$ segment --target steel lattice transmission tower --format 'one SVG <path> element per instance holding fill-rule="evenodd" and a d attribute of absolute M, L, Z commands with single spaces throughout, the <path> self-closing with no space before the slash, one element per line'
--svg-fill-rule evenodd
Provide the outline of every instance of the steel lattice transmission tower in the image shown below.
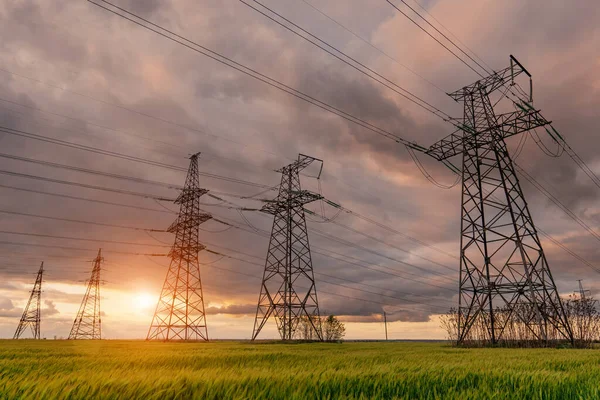
<path fill-rule="evenodd" d="M 311 202 L 321 199 L 320 195 L 301 189 L 299 172 L 315 161 L 323 164 L 322 160 L 300 154 L 297 161 L 278 170 L 282 175 L 278 196 L 264 205 L 260 211 L 273 215 L 274 218 L 254 326 L 252 340 L 256 338 L 268 319 L 274 314 L 280 335 L 283 340 L 291 340 L 300 321 L 304 319 L 310 326 L 315 337 L 322 341 L 321 324 L 305 215 L 303 206 Z"/>
<path fill-rule="evenodd" d="M 93 339 L 98 340 L 102 338 L 101 326 L 100 291 L 100 285 L 101 265 L 104 260 L 101 254 L 101 249 L 99 249 L 97 256 L 93 261 L 94 264 L 84 297 L 70 333 L 68 339 Z"/>
<path fill-rule="evenodd" d="M 465 342 L 474 322 L 483 323 L 493 344 L 501 341 L 509 318 L 498 318 L 497 310 L 520 320 L 536 340 L 547 341 L 550 328 L 560 338 L 572 340 L 572 332 L 517 176 L 505 142 L 508 137 L 551 124 L 532 105 L 531 74 L 511 55 L 511 66 L 504 69 L 450 94 L 453 99 L 464 104 L 464 117 L 458 133 L 454 133 L 431 146 L 426 153 L 441 161 L 457 155 L 462 155 L 461 243 L 458 324 L 458 343 Z M 515 95 L 514 111 L 498 115 L 490 98 L 493 93 L 507 88 L 516 91 L 524 92 L 515 82 L 515 78 L 523 73 L 529 77 L 530 91 L 528 98 L 523 95 Z"/>
<path fill-rule="evenodd" d="M 30 327 L 33 335 L 33 339 L 40 339 L 41 337 L 40 331 L 41 319 L 41 288 L 43 279 L 44 263 L 42 262 L 39 270 L 28 302 L 25 308 L 15 333 L 13 339 L 19 339 L 28 326 Z"/>
<path fill-rule="evenodd" d="M 177 220 L 167 230 L 175 235 L 175 240 L 169 254 L 171 261 L 146 340 L 203 340 L 208 341 L 208 336 L 198 253 L 205 248 L 199 241 L 199 226 L 213 217 L 200 211 L 200 197 L 209 191 L 199 187 L 198 158 L 200 152 L 191 156 L 185 185 L 175 202 L 181 206 Z"/>

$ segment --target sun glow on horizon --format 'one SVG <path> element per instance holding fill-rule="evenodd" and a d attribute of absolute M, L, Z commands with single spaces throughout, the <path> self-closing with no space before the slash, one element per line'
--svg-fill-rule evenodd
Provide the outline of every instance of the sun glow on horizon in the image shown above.
<path fill-rule="evenodd" d="M 133 305 L 138 309 L 143 310 L 150 309 L 156 305 L 156 297 L 147 293 L 137 293 L 133 298 Z"/>

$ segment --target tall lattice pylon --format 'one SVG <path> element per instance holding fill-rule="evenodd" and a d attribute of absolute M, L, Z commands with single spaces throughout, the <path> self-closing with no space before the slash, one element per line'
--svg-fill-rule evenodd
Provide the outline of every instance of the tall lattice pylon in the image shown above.
<path fill-rule="evenodd" d="M 274 219 L 257 309 L 252 338 L 256 339 L 268 319 L 274 315 L 280 335 L 283 340 L 293 340 L 297 325 L 303 320 L 309 324 L 316 339 L 322 340 L 321 323 L 304 209 L 304 205 L 322 198 L 320 195 L 301 189 L 299 172 L 314 162 L 320 162 L 322 167 L 322 160 L 300 154 L 297 161 L 278 170 L 282 174 L 278 197 L 263 206 L 261 211 L 273 215 Z"/>
<path fill-rule="evenodd" d="M 539 110 L 533 109 L 531 92 L 531 74 L 511 55 L 511 66 L 504 69 L 450 94 L 453 99 L 464 104 L 464 115 L 462 123 L 458 125 L 460 132 L 452 134 L 430 147 L 426 153 L 441 161 L 456 155 L 462 155 L 461 251 L 460 260 L 458 326 L 458 343 L 469 341 L 469 333 L 474 324 L 485 327 L 486 337 L 477 339 L 497 343 L 502 341 L 508 322 L 517 320 L 524 326 L 533 340 L 546 341 L 553 339 L 573 340 L 573 335 L 528 207 L 504 139 L 540 127 L 550 126 L 550 122 L 542 117 Z M 496 102 L 492 103 L 491 95 L 509 89 L 513 97 L 511 103 L 515 111 L 502 114 L 496 113 Z M 523 73 L 529 76 L 529 95 L 515 82 L 515 78 Z"/>
<path fill-rule="evenodd" d="M 87 288 L 70 333 L 68 339 L 89 339 L 100 340 L 102 336 L 101 326 L 100 289 L 101 265 L 104 259 L 99 248 L 97 256 L 93 261 L 93 267 L 91 276 L 87 283 Z"/>
<path fill-rule="evenodd" d="M 26 329 L 28 327 L 30 327 L 34 339 L 40 339 L 41 337 L 40 331 L 41 319 L 41 296 L 44 267 L 44 263 L 42 261 L 31 294 L 13 338 L 15 339 L 19 339 Z"/>
<path fill-rule="evenodd" d="M 167 230 L 175 234 L 175 241 L 169 254 L 171 261 L 151 324 L 147 336 L 147 340 L 162 340 L 166 341 L 177 340 L 201 340 L 208 341 L 208 335 L 198 253 L 205 248 L 199 241 L 199 225 L 212 218 L 210 214 L 203 213 L 200 209 L 200 197 L 209 191 L 199 187 L 198 160 L 199 152 L 191 157 L 185 185 L 175 202 L 181 206 L 177 220 Z"/>

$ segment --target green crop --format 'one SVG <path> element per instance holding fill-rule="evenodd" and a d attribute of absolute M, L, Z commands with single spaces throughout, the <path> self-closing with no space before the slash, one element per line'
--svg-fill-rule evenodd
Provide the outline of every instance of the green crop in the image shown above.
<path fill-rule="evenodd" d="M 600 398 L 600 352 L 595 350 L 553 349 L 507 349 L 497 348 L 475 349 L 454 348 L 442 343 L 389 342 L 367 343 L 305 343 L 295 344 L 234 342 L 188 343 L 150 343 L 138 341 L 0 341 L 0 399 L 48 399 L 52 398 L 81 399 L 366 399 L 585 399 Z"/>

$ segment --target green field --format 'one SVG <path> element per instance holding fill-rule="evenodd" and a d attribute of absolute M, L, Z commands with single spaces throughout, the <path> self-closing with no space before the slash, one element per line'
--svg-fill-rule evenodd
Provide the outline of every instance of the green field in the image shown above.
<path fill-rule="evenodd" d="M 165 344 L 130 341 L 6 341 L 0 341 L 0 398 L 130 399 L 250 399 L 254 398 L 277 399 L 396 398 L 414 399 L 600 399 L 600 350 L 546 349 L 461 349 L 438 343 L 311 343 L 293 344 L 229 342 Z"/>

